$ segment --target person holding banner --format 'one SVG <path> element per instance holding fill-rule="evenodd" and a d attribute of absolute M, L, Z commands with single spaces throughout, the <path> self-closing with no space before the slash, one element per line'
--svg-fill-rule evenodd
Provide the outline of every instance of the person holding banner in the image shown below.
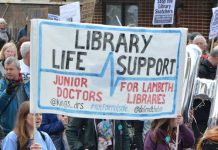
<path fill-rule="evenodd" d="M 42 115 L 38 113 L 34 114 L 31 113 L 30 112 L 30 105 L 29 101 L 27 101 L 22 103 L 19 109 L 16 122 L 16 125 L 13 131 L 12 131 L 7 135 L 3 141 L 3 150 L 24 150 L 28 149 L 33 150 L 56 150 L 56 149 L 51 139 L 47 133 L 43 132 L 39 132 L 38 130 L 34 129 L 34 122 L 36 126 L 37 129 L 41 124 L 42 119 Z M 35 143 L 33 138 L 35 133 L 35 141 Z M 34 120 L 34 116 L 35 115 L 35 123 Z"/>
<path fill-rule="evenodd" d="M 218 149 L 218 126 L 215 127 L 207 130 L 203 136 L 199 141 L 197 145 L 197 150 L 214 150 Z"/>
<path fill-rule="evenodd" d="M 178 150 L 182 150 L 185 148 L 189 148 L 193 146 L 195 141 L 195 139 L 193 133 L 183 122 L 183 117 L 180 115 L 178 115 L 177 118 L 172 118 L 156 119 L 152 121 L 150 131 L 146 133 L 144 143 L 144 150 L 166 150 L 170 149 L 171 150 L 175 150 L 176 146 L 178 144 Z M 179 134 L 179 142 L 177 143 L 176 142 L 176 134 Z M 178 124 L 179 126 L 179 133 L 176 133 L 176 128 Z"/>
<path fill-rule="evenodd" d="M 129 134 L 127 129 L 127 125 L 126 121 L 114 120 L 91 119 L 81 118 L 71 118 L 68 126 L 66 130 L 67 139 L 71 150 L 86 150 L 84 149 L 91 150 L 130 150 L 130 141 Z"/>
<path fill-rule="evenodd" d="M 4 65 L 5 67 L 6 72 L 5 77 L 0 80 L 0 124 L 3 128 L 5 135 L 11 131 L 13 129 L 16 117 L 17 112 L 19 107 L 23 102 L 28 100 L 30 92 L 29 81 L 23 81 L 22 77 L 20 73 L 20 65 L 16 57 L 8 57 L 5 61 Z"/>
<path fill-rule="evenodd" d="M 211 106 L 211 104 L 210 100 L 206 100 L 209 98 L 201 96 L 199 99 L 199 97 L 194 99 L 193 106 L 193 110 L 194 118 L 195 118 L 192 123 L 192 127 L 194 132 L 195 138 L 197 139 L 201 136 L 202 136 L 206 129 L 208 124 L 207 125 Z M 214 80 L 216 76 L 216 72 L 218 63 L 218 46 L 216 46 L 210 53 L 208 59 L 201 59 L 200 61 L 198 75 L 199 78 L 202 78 Z M 202 107 L 199 107 L 200 106 Z"/>

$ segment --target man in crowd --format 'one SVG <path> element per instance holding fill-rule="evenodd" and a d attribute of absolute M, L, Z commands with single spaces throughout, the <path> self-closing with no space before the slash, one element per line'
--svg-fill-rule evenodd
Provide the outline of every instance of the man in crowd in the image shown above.
<path fill-rule="evenodd" d="M 16 116 L 18 109 L 22 102 L 28 100 L 29 98 L 29 81 L 24 82 L 20 73 L 20 65 L 17 59 L 13 57 L 8 57 L 5 61 L 4 65 L 5 67 L 6 72 L 5 77 L 0 80 L 0 124 L 3 128 L 4 133 L 6 134 L 12 130 L 14 126 Z"/>
<path fill-rule="evenodd" d="M 201 48 L 202 53 L 201 57 L 206 59 L 208 57 L 207 50 L 207 42 L 205 38 L 203 37 L 205 36 L 199 35 L 198 35 L 194 38 L 193 43 L 193 44 L 197 44 L 195 45 L 199 46 L 200 50 Z"/>

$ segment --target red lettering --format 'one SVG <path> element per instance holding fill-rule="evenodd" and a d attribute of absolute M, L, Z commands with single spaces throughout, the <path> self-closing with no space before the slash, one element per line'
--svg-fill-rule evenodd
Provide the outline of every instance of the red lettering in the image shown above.
<path fill-rule="evenodd" d="M 62 95 L 62 91 L 60 87 L 57 87 L 57 97 L 61 97 Z"/>
<path fill-rule="evenodd" d="M 70 99 L 74 99 L 73 92 L 74 94 L 74 90 L 72 89 L 70 89 L 69 92 L 69 97 Z"/>
<path fill-rule="evenodd" d="M 85 88 L 89 87 L 87 85 L 87 78 L 81 78 L 81 87 L 87 87 Z"/>
<path fill-rule="evenodd" d="M 66 88 L 64 88 L 62 92 L 63 92 L 63 96 L 66 100 L 68 97 L 68 89 Z"/>
<path fill-rule="evenodd" d="M 89 101 L 95 101 L 95 92 L 91 91 L 90 92 L 89 97 Z"/>
<path fill-rule="evenodd" d="M 97 92 L 97 96 L 96 101 L 100 102 L 101 100 L 102 102 L 102 92 Z"/>
<path fill-rule="evenodd" d="M 83 94 L 83 100 L 87 101 L 89 98 L 89 96 L 88 91 L 84 91 Z"/>

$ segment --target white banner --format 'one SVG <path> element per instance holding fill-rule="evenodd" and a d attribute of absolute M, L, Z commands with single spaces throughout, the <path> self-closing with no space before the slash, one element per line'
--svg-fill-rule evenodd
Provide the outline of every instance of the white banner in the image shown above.
<path fill-rule="evenodd" d="M 180 110 L 181 105 L 183 73 L 184 71 L 185 49 L 187 33 L 187 29 L 181 29 L 136 28 L 74 23 L 64 22 L 57 22 L 46 20 L 32 20 L 31 40 L 32 44 L 31 57 L 31 112 L 40 112 L 64 114 L 70 116 L 93 118 L 124 119 L 139 119 L 171 117 L 175 116 Z"/>
<path fill-rule="evenodd" d="M 153 25 L 160 25 L 169 24 L 173 24 L 174 19 L 174 15 L 175 3 L 176 0 L 155 0 L 154 8 L 153 19 Z"/>
<path fill-rule="evenodd" d="M 212 8 L 213 14 L 211 21 L 210 28 L 209 39 L 212 39 L 218 36 L 218 7 L 214 8 Z"/>

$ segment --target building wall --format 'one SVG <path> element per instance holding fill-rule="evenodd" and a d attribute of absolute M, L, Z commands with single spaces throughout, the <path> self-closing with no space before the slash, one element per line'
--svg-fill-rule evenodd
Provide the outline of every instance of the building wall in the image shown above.
<path fill-rule="evenodd" d="M 206 36 L 208 36 L 209 32 L 210 23 L 212 15 L 212 10 L 213 4 L 208 1 L 202 0 L 197 1 L 195 0 L 184 0 L 184 7 L 182 11 L 181 12 L 180 25 L 182 27 L 187 27 L 189 30 L 189 32 L 195 32 L 197 31 L 201 33 Z"/>
<path fill-rule="evenodd" d="M 12 39 L 16 41 L 16 39 L 19 28 L 23 27 L 27 22 L 26 23 L 26 19 L 37 18 L 47 18 L 47 14 L 49 13 L 54 14 L 59 14 L 59 5 L 41 5 L 37 4 L 32 5 L 28 4 L 10 4 L 6 5 L 4 4 L 0 4 L 0 14 L 2 17 L 4 13 L 5 14 L 4 17 L 7 23 L 8 23 L 8 27 L 12 37 Z"/>
<path fill-rule="evenodd" d="M 176 25 L 173 26 L 178 27 L 183 27 L 188 28 L 189 32 L 199 32 L 203 34 L 203 35 L 207 37 L 208 36 L 209 28 L 212 12 L 212 8 L 214 4 L 210 1 L 208 0 L 197 0 L 199 1 L 193 0 L 180 0 L 181 4 L 182 3 L 183 7 L 179 9 L 177 15 L 179 16 Z M 138 25 L 142 27 L 161 27 L 159 26 L 153 26 L 152 24 L 153 12 L 154 4 L 154 0 L 99 0 L 97 4 L 96 5 L 96 9 L 94 17 L 93 23 L 103 24 L 104 23 L 102 18 L 104 17 L 103 15 L 104 7 L 101 5 L 105 2 L 117 2 L 115 3 L 132 2 L 137 3 L 139 7 L 139 20 Z"/>

